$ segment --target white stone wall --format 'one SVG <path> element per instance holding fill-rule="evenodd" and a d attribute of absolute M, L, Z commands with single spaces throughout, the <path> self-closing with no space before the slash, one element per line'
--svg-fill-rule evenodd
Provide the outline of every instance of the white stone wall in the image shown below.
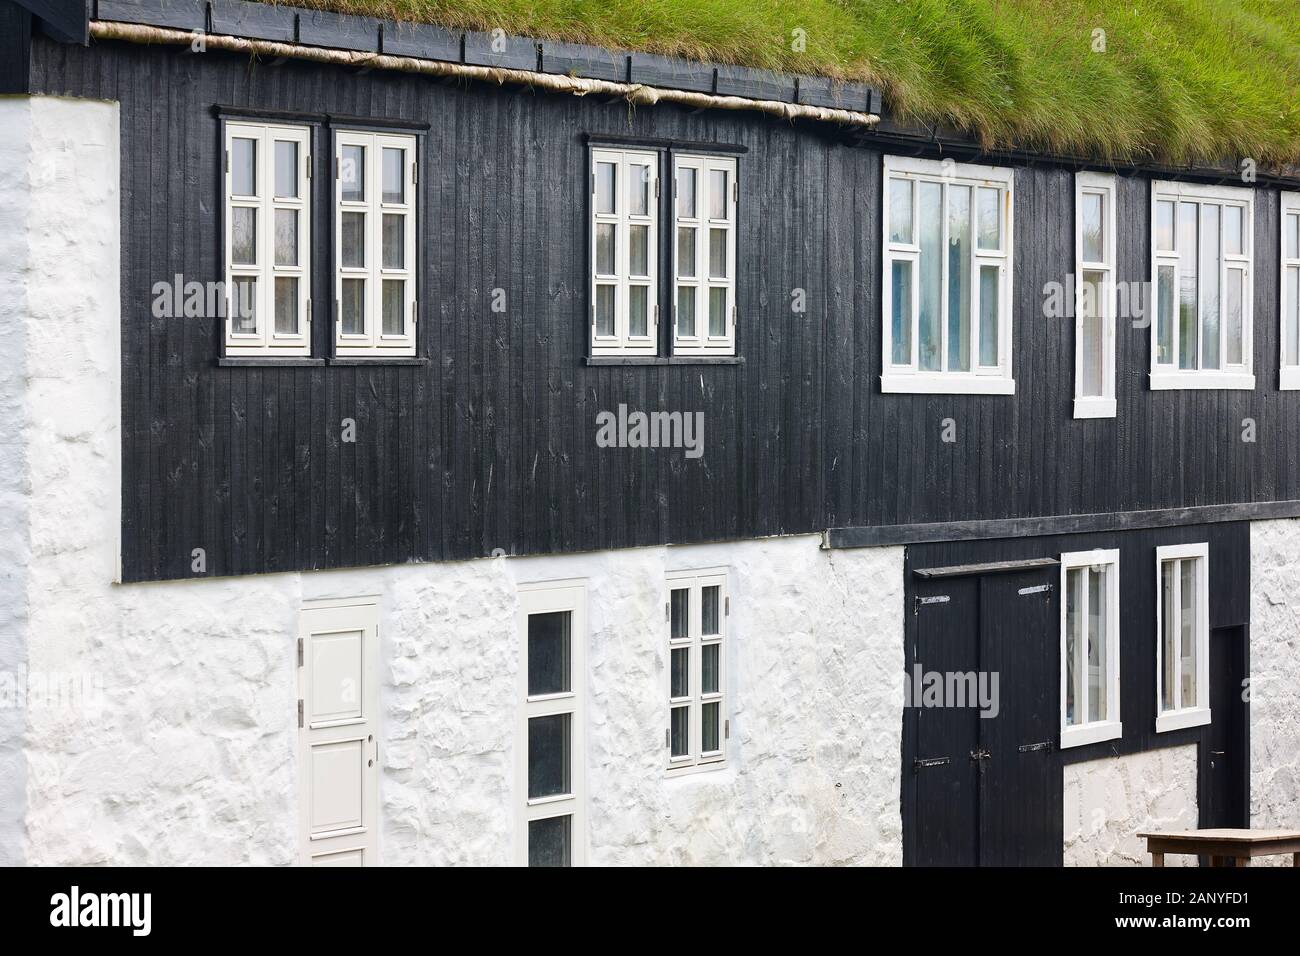
<path fill-rule="evenodd" d="M 1153 830 L 1196 829 L 1198 821 L 1197 786 L 1197 745 L 1186 745 L 1070 764 L 1064 767 L 1064 861 L 1066 866 L 1103 866 L 1150 865 L 1150 857 L 1137 833 Z M 1166 866 L 1195 865 L 1195 856 L 1166 856 Z"/>
<path fill-rule="evenodd" d="M 1300 518 L 1252 523 L 1251 530 L 1250 723 L 1251 749 L 1251 825 L 1255 828 L 1300 829 Z"/>

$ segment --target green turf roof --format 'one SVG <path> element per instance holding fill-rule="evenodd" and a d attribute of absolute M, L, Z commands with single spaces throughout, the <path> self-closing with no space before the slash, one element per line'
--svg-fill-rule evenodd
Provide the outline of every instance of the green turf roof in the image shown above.
<path fill-rule="evenodd" d="M 294 0 L 294 5 L 473 29 L 501 28 L 510 33 L 866 81 L 881 87 L 888 108 L 901 120 L 951 125 L 990 147 L 1016 147 L 1131 161 L 1224 163 L 1247 157 L 1266 167 L 1300 164 L 1300 0 Z M 796 31 L 803 31 L 807 47 L 795 50 Z"/>

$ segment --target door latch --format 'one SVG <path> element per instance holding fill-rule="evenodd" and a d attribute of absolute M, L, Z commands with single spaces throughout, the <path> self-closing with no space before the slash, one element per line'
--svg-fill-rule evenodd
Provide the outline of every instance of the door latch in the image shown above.
<path fill-rule="evenodd" d="M 980 773 L 982 774 L 985 768 L 984 761 L 991 759 L 991 753 L 986 749 L 970 750 L 970 759 L 977 764 Z"/>

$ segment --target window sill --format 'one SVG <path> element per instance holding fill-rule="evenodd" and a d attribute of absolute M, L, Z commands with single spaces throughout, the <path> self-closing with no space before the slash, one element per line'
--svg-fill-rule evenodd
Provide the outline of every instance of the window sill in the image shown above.
<path fill-rule="evenodd" d="M 1083 419 L 1115 418 L 1117 407 L 1116 399 L 1112 398 L 1088 397 L 1076 397 L 1074 401 L 1074 419 Z"/>
<path fill-rule="evenodd" d="M 679 766 L 670 766 L 666 771 L 666 779 L 675 779 L 698 776 L 704 774 L 718 773 L 728 769 L 728 764 L 725 758 L 704 763 L 692 764 L 687 764 Z"/>
<path fill-rule="evenodd" d="M 919 374 L 890 372 L 880 376 L 882 393 L 1001 395 L 1015 395 L 1015 379 L 1006 377 L 965 373 L 941 373 Z"/>
<path fill-rule="evenodd" d="M 255 356 L 221 356 L 217 358 L 216 363 L 218 367 L 318 367 L 326 364 L 324 359 L 305 356 L 288 356 L 259 355 Z"/>
<path fill-rule="evenodd" d="M 745 358 L 738 356 L 671 356 L 667 357 L 653 356 L 587 356 L 584 362 L 589 366 L 644 366 L 667 365 L 741 365 L 745 363 Z"/>
<path fill-rule="evenodd" d="M 325 361 L 332 366 L 425 366 L 430 364 L 430 360 L 424 357 L 404 356 L 381 356 L 371 357 L 331 357 Z"/>
<path fill-rule="evenodd" d="M 1079 725 L 1063 728 L 1060 735 L 1060 745 L 1061 750 L 1114 739 L 1122 738 L 1122 724 L 1118 721 L 1103 721 L 1083 725 Z"/>
<path fill-rule="evenodd" d="M 1150 373 L 1150 390 L 1252 390 L 1256 387 L 1253 373 L 1239 373 L 1215 371 L 1206 372 L 1202 371 L 1156 371 Z"/>
<path fill-rule="evenodd" d="M 1160 733 L 1192 727 L 1207 725 L 1211 723 L 1211 709 L 1198 707 L 1164 713 L 1157 716 L 1156 725 L 1156 732 Z"/>

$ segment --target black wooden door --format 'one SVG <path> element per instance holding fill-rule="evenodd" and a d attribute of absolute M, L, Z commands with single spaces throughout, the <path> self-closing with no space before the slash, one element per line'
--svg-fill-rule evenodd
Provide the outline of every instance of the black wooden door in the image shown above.
<path fill-rule="evenodd" d="M 1247 718 L 1243 684 L 1246 672 L 1245 627 L 1218 627 L 1211 632 L 1209 671 L 1211 676 L 1210 697 L 1212 721 L 1202 740 L 1199 758 L 1200 763 L 1199 826 L 1203 828 L 1239 828 L 1247 826 Z"/>

